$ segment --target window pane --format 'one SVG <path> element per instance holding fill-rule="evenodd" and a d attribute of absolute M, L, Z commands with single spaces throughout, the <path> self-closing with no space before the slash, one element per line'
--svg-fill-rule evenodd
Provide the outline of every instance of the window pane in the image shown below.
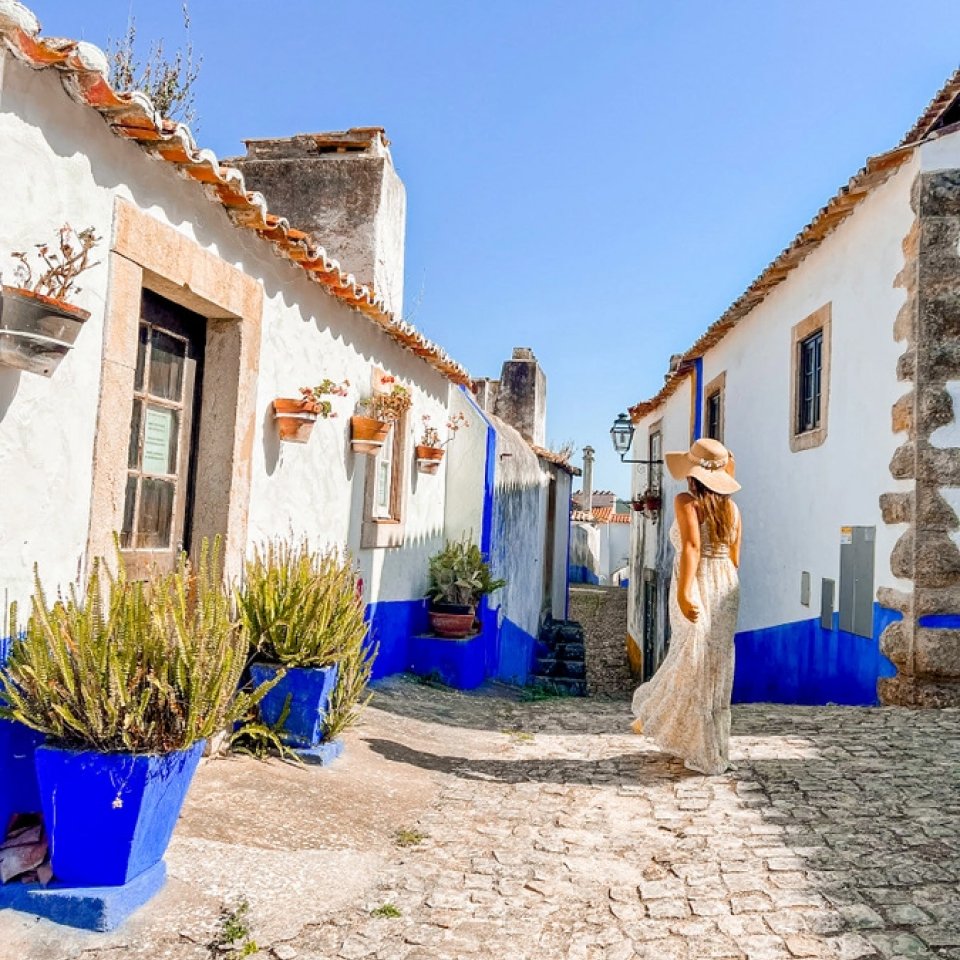
<path fill-rule="evenodd" d="M 143 473 L 162 474 L 177 474 L 177 461 L 179 422 L 179 413 L 168 408 L 156 407 L 147 405 L 143 433 L 142 467 Z"/>
<path fill-rule="evenodd" d="M 149 392 L 156 397 L 177 401 L 181 401 L 185 350 L 185 341 L 176 338 L 158 329 L 154 329 L 152 334 L 150 364 L 150 381 Z"/>
<path fill-rule="evenodd" d="M 166 548 L 170 546 L 170 538 L 172 523 L 175 486 L 174 482 L 144 477 L 141 484 L 140 501 L 136 540 L 136 546 L 142 548 Z"/>
<path fill-rule="evenodd" d="M 136 399 L 133 404 L 130 434 L 128 449 L 128 467 L 134 469 L 139 467 L 140 432 L 141 426 L 142 401 Z"/>
<path fill-rule="evenodd" d="M 128 476 L 126 486 L 122 528 L 120 538 L 120 544 L 122 548 L 129 548 L 132 544 L 133 535 L 134 513 L 136 504 L 137 476 Z"/>
<path fill-rule="evenodd" d="M 142 391 L 144 383 L 144 374 L 146 358 L 146 349 L 148 334 L 148 327 L 144 324 L 139 324 L 139 338 L 136 365 L 135 380 L 135 390 Z"/>

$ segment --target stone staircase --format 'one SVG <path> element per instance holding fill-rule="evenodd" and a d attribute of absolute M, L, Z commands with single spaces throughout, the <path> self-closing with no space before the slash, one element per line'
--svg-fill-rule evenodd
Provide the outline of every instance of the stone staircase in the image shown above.
<path fill-rule="evenodd" d="M 555 693 L 586 697 L 587 690 L 584 630 L 577 621 L 548 619 L 541 629 L 538 646 L 535 670 L 530 679 L 530 685 Z"/>

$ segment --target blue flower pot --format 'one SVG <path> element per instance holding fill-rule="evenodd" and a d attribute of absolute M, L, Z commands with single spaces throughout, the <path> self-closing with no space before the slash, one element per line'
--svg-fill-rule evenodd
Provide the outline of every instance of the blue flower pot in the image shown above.
<path fill-rule="evenodd" d="M 283 727 L 283 742 L 289 745 L 309 748 L 317 746 L 321 742 L 323 724 L 337 680 L 338 667 L 334 665 L 326 668 L 289 668 L 283 678 L 260 702 L 260 713 L 265 723 L 270 726 L 277 726 L 289 695 L 290 699 L 289 712 Z M 250 666 L 251 675 L 256 686 L 273 679 L 279 669 L 277 665 L 255 663 Z"/>
<path fill-rule="evenodd" d="M 0 720 L 0 840 L 4 836 L 11 817 L 14 813 L 39 813 L 41 809 L 34 758 L 35 749 L 43 742 L 43 735 L 17 722 Z"/>
<path fill-rule="evenodd" d="M 201 739 L 186 750 L 163 755 L 131 754 L 105 754 L 41 746 L 36 751 L 36 765 L 43 816 L 50 840 L 52 869 L 57 882 L 73 886 L 117 886 L 128 882 L 162 861 L 205 744 Z"/>

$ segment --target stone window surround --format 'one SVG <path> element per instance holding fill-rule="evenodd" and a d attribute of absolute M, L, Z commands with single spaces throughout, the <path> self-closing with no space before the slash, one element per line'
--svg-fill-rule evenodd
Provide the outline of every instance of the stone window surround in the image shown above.
<path fill-rule="evenodd" d="M 717 439 L 724 443 L 725 429 L 725 391 L 726 371 L 722 371 L 704 386 L 704 415 L 705 419 L 709 400 L 712 396 L 718 394 L 720 399 L 719 408 L 719 431 L 720 435 Z M 707 423 L 704 421 L 704 436 L 706 436 Z"/>
<path fill-rule="evenodd" d="M 789 432 L 790 448 L 793 453 L 823 445 L 827 436 L 830 388 L 832 304 L 827 303 L 792 327 L 790 388 L 791 394 Z M 798 433 L 796 427 L 798 416 L 799 347 L 802 342 L 821 329 L 823 333 L 821 368 L 821 400 L 820 423 L 815 429 Z"/>
<path fill-rule="evenodd" d="M 138 209 L 131 203 L 118 197 L 114 209 L 113 237 L 108 258 L 109 281 L 104 322 L 101 382 L 94 449 L 90 522 L 86 557 L 113 556 L 113 532 L 120 529 L 125 493 L 126 469 L 142 291 L 145 287 L 207 319 L 204 378 L 194 494 L 192 539 L 187 548 L 195 551 L 203 537 L 222 536 L 225 571 L 230 575 L 238 573 L 245 553 L 256 417 L 256 394 L 264 293 L 259 282 L 205 249 L 185 235 Z"/>

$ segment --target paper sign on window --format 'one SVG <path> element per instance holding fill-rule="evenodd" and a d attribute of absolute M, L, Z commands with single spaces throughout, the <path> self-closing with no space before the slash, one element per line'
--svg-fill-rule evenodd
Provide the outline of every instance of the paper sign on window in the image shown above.
<path fill-rule="evenodd" d="M 142 468 L 144 473 L 167 474 L 174 472 L 170 464 L 172 441 L 175 428 L 175 412 L 171 410 L 147 407 L 144 428 Z"/>

